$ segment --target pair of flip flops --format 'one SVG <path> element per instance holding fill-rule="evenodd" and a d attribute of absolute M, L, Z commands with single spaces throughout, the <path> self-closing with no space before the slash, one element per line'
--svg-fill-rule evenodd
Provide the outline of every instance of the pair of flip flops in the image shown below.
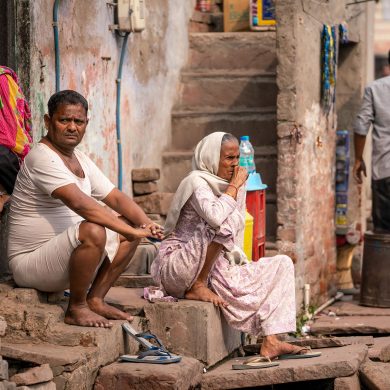
<path fill-rule="evenodd" d="M 171 354 L 163 345 L 157 336 L 150 333 L 139 333 L 128 323 L 123 323 L 122 327 L 126 334 L 127 334 L 133 338 L 142 346 L 144 350 L 137 355 L 121 355 L 120 358 L 121 361 L 136 363 L 163 364 L 176 363 L 181 361 L 181 356 Z M 149 340 L 154 340 L 157 345 L 151 343 Z"/>
<path fill-rule="evenodd" d="M 268 357 L 262 356 L 255 356 L 250 358 L 246 360 L 241 364 L 233 364 L 232 367 L 235 371 L 236 370 L 256 369 L 274 367 L 280 364 L 275 360 L 302 359 L 317 357 L 321 356 L 321 352 L 312 352 L 311 347 L 303 347 L 291 353 L 285 354 L 279 356 L 274 360 L 272 360 Z"/>

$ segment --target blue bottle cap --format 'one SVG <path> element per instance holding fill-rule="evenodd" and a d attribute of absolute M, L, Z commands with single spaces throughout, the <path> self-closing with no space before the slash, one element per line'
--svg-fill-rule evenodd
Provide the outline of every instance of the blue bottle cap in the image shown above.
<path fill-rule="evenodd" d="M 240 140 L 246 141 L 249 141 L 249 136 L 245 135 L 246 136 L 242 136 L 241 135 Z"/>
<path fill-rule="evenodd" d="M 268 187 L 266 184 L 262 183 L 261 177 L 259 173 L 254 172 L 254 173 L 249 174 L 246 187 L 247 191 L 251 191 L 264 190 Z"/>

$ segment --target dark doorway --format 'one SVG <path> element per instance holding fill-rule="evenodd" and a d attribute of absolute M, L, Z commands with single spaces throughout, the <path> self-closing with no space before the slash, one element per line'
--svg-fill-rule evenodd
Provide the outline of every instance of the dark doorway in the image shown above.
<path fill-rule="evenodd" d="M 16 68 L 15 37 L 15 0 L 0 0 L 0 65 L 4 65 L 14 69 Z"/>

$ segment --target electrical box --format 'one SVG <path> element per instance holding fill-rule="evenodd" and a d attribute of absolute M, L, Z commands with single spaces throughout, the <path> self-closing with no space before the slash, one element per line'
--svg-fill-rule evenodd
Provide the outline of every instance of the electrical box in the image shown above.
<path fill-rule="evenodd" d="M 120 31 L 125 32 L 140 32 L 145 29 L 145 0 L 117 0 L 117 21 L 118 23 L 116 28 Z"/>

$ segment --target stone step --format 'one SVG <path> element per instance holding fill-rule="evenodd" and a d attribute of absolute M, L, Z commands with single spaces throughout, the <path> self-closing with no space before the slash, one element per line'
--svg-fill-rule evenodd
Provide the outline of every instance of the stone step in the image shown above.
<path fill-rule="evenodd" d="M 122 353 L 136 353 L 139 348 L 138 343 L 129 339 L 125 346 L 122 332 L 121 321 L 114 321 L 114 327 L 110 329 L 100 329 L 71 326 L 61 323 L 47 330 L 46 336 L 40 339 L 25 340 L 17 345 L 13 337 L 5 338 L 1 345 L 0 354 L 10 359 L 15 359 L 38 364 L 49 364 L 53 370 L 54 380 L 58 390 L 67 389 L 92 389 L 95 375 L 99 367 L 106 365 L 117 359 Z M 134 326 L 141 331 L 144 329 L 139 327 L 136 320 Z"/>
<path fill-rule="evenodd" d="M 100 367 L 95 363 L 98 361 L 99 349 L 95 347 L 66 347 L 44 343 L 37 344 L 25 343 L 21 344 L 7 343 L 3 342 L 0 349 L 0 354 L 7 360 L 11 359 L 24 362 L 28 364 L 34 363 L 38 365 L 49 364 L 54 376 L 53 380 L 58 390 L 66 388 L 92 388 L 93 384 L 94 372 Z"/>
<path fill-rule="evenodd" d="M 145 240 L 141 242 L 138 246 L 134 255 L 130 261 L 126 268 L 122 274 L 139 275 L 150 274 L 150 267 L 152 262 L 157 254 L 158 249 L 158 245 Z M 144 287 L 142 286 L 133 286 L 136 287 Z"/>
<path fill-rule="evenodd" d="M 390 316 L 390 308 L 381 308 L 373 307 L 361 306 L 358 301 L 339 301 L 326 308 L 323 312 L 325 314 L 332 312 L 336 314 L 336 316 Z"/>
<path fill-rule="evenodd" d="M 223 131 L 234 134 L 238 138 L 243 135 L 249 135 L 251 141 L 253 145 L 257 146 L 276 145 L 277 140 L 276 133 L 276 109 L 274 106 L 239 110 L 233 108 L 228 110 L 214 109 L 210 109 L 199 111 L 189 110 L 177 111 L 173 111 L 172 116 L 172 149 L 191 149 L 203 138 L 207 135 L 215 131 Z"/>
<path fill-rule="evenodd" d="M 156 285 L 153 279 L 150 274 L 140 275 L 139 275 L 122 274 L 115 283 L 115 287 L 137 288 L 142 288 Z"/>
<path fill-rule="evenodd" d="M 107 302 L 133 315 L 143 316 L 146 329 L 157 335 L 168 349 L 173 353 L 194 358 L 202 362 L 207 366 L 213 365 L 225 358 L 239 347 L 241 343 L 240 332 L 229 327 L 219 309 L 215 307 L 210 303 L 187 300 L 172 303 L 164 302 L 150 303 L 141 298 L 143 293 L 143 289 L 128 289 L 120 287 L 115 287 L 110 290 L 106 298 Z"/>
<path fill-rule="evenodd" d="M 21 303 L 8 298 L 2 299 L 0 307 L 0 316 L 4 317 L 7 323 L 6 333 L 3 340 L 13 340 L 17 342 L 21 340 L 44 340 L 47 334 L 47 330 L 56 324 L 63 321 L 64 315 L 64 311 L 60 306 L 56 305 L 37 303 Z"/>
<path fill-rule="evenodd" d="M 279 361 L 280 366 L 256 370 L 232 370 L 232 365 L 241 362 L 247 358 L 241 358 L 231 359 L 212 369 L 204 375 L 201 386 L 202 390 L 206 390 L 252 388 L 286 383 L 290 383 L 291 388 L 301 388 L 296 382 L 315 381 L 319 381 L 327 379 L 353 376 L 358 370 L 360 365 L 367 356 L 367 346 L 359 344 L 342 347 L 321 349 L 322 356 L 316 358 L 312 358 L 295 360 L 283 360 Z"/>
<path fill-rule="evenodd" d="M 369 353 L 368 356 L 370 359 L 375 361 L 390 362 L 390 337 L 388 336 L 386 337 L 377 337 L 373 338 L 373 346 L 369 349 Z"/>
<path fill-rule="evenodd" d="M 209 108 L 227 109 L 230 108 L 253 108 L 275 106 L 277 97 L 276 77 L 272 74 L 263 75 L 259 74 L 230 72 L 218 73 L 193 73 L 182 73 L 182 81 L 179 92 L 176 107 L 182 110 Z"/>
<path fill-rule="evenodd" d="M 102 368 L 99 372 L 94 389 L 97 390 L 130 389 L 135 390 L 155 389 L 168 390 L 185 390 L 198 388 L 202 378 L 203 365 L 195 359 L 184 357 L 181 362 L 170 364 L 157 364 L 135 363 L 117 362 Z"/>
<path fill-rule="evenodd" d="M 360 377 L 362 384 L 365 386 L 364 389 L 373 390 L 385 390 L 390 389 L 390 364 L 388 363 L 372 362 L 368 360 L 359 368 Z"/>
<path fill-rule="evenodd" d="M 263 32 L 259 33 L 247 32 L 236 32 L 234 33 L 220 33 L 216 34 L 204 33 L 194 33 L 190 34 L 190 40 L 188 68 L 193 69 L 253 69 L 276 72 L 276 36 L 275 32 Z"/>
<path fill-rule="evenodd" d="M 390 316 L 352 316 L 338 317 L 320 316 L 310 327 L 310 333 L 317 335 L 323 334 L 330 335 L 355 334 L 364 334 L 368 335 L 385 334 L 390 334 Z"/>

